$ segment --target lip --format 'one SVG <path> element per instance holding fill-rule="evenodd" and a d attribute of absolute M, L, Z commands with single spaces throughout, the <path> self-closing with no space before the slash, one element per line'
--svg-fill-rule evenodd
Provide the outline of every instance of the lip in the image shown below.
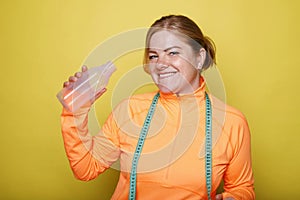
<path fill-rule="evenodd" d="M 178 72 L 176 71 L 171 71 L 173 72 L 169 72 L 159 73 L 158 75 L 160 79 L 168 78 L 173 76 Z"/>

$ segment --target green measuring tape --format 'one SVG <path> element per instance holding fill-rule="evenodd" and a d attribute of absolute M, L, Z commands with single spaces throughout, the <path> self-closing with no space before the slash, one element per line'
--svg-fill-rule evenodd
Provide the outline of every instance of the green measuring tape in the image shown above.
<path fill-rule="evenodd" d="M 158 92 L 154 97 L 153 99 L 145 120 L 141 131 L 134 155 L 133 156 L 131 172 L 130 177 L 129 200 L 135 200 L 136 196 L 136 174 L 138 161 L 148 132 L 149 126 L 151 121 L 158 101 L 160 95 Z M 206 135 L 205 144 L 205 165 L 206 181 L 207 195 L 209 200 L 211 200 L 211 187 L 212 165 L 212 138 L 211 134 L 212 130 L 212 123 L 211 104 L 208 96 L 206 92 L 205 94 L 206 102 L 206 127 L 205 131 L 206 131 L 205 137 Z"/>
<path fill-rule="evenodd" d="M 211 200 L 211 185 L 212 167 L 212 116 L 211 103 L 210 101 L 207 93 L 205 93 L 206 97 L 206 122 L 205 147 L 205 162 L 206 180 L 206 184 L 208 200 Z"/>

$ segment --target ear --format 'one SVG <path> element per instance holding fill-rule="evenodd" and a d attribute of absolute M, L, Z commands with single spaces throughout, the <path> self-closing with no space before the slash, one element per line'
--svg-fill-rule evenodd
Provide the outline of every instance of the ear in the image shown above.
<path fill-rule="evenodd" d="M 197 63 L 198 63 L 196 67 L 197 67 L 198 70 L 201 70 L 204 64 L 206 57 L 206 50 L 204 48 L 200 48 L 200 49 L 197 55 Z"/>

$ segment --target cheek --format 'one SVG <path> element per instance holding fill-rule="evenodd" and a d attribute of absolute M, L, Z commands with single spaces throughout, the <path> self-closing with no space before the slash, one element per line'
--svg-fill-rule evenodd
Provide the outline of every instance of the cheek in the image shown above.
<path fill-rule="evenodd" d="M 158 74 L 155 67 L 154 66 L 150 66 L 150 64 L 148 70 L 149 68 L 149 72 L 154 82 L 157 83 L 158 79 Z"/>
<path fill-rule="evenodd" d="M 184 75 L 188 75 L 193 73 L 197 70 L 196 69 L 193 63 L 192 63 L 187 60 L 181 60 L 183 59 L 179 60 L 175 62 L 174 63 L 173 65 Z"/>
<path fill-rule="evenodd" d="M 184 78 L 189 81 L 192 79 L 194 79 L 199 73 L 199 71 L 191 64 L 189 64 L 185 63 L 187 64 L 183 66 L 183 64 L 180 70 L 181 73 Z"/>
<path fill-rule="evenodd" d="M 156 69 L 155 64 L 148 63 L 150 64 L 148 66 L 149 72 L 151 75 L 156 73 Z"/>
<path fill-rule="evenodd" d="M 190 67 L 194 65 L 195 64 L 195 60 L 194 57 L 184 56 L 186 55 L 181 55 L 173 59 L 172 60 L 172 64 L 175 66 L 182 68 Z"/>
<path fill-rule="evenodd" d="M 177 57 L 173 58 L 171 61 L 170 59 L 170 64 L 174 66 L 179 67 L 183 65 L 184 65 L 185 61 L 186 60 L 182 57 Z"/>

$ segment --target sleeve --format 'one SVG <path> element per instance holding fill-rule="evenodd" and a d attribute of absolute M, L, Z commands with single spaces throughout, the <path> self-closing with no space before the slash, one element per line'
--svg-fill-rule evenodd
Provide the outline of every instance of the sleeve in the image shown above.
<path fill-rule="evenodd" d="M 61 116 L 61 124 L 65 150 L 72 170 L 76 178 L 82 180 L 86 181 L 91 180 L 95 178 L 101 173 L 105 171 L 114 162 L 119 158 L 120 153 L 119 146 L 119 142 L 118 138 L 117 133 L 116 123 L 114 122 L 112 114 L 111 115 L 106 122 L 103 127 L 105 127 L 107 134 L 103 133 L 102 128 L 98 134 L 94 136 L 90 135 L 88 129 L 88 109 L 75 114 L 63 109 Z"/>
<path fill-rule="evenodd" d="M 251 200 L 255 199 L 254 186 L 254 181 L 252 169 L 251 156 L 251 142 L 250 133 L 248 125 L 246 119 L 243 117 L 236 121 L 235 122 L 230 129 L 231 133 L 230 134 L 230 142 L 233 150 L 232 152 L 231 159 L 228 165 L 224 175 L 224 188 L 223 199 L 228 197 L 232 197 L 236 200 Z"/>

